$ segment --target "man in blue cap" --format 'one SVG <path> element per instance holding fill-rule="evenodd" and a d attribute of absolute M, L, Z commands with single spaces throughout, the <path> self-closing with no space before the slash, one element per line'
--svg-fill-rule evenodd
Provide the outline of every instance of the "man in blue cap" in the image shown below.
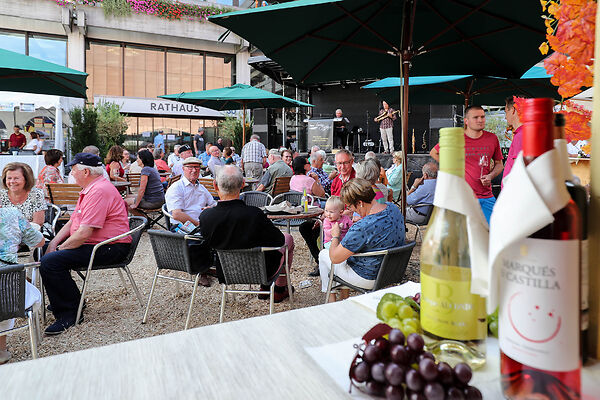
<path fill-rule="evenodd" d="M 48 245 L 45 254 L 41 259 L 40 271 L 56 321 L 45 330 L 46 335 L 58 335 L 75 324 L 80 297 L 80 292 L 70 273 L 70 269 L 87 266 L 94 246 L 98 243 L 129 231 L 129 225 L 126 204 L 115 187 L 103 177 L 103 168 L 101 158 L 91 153 L 78 153 L 67 166 L 71 166 L 73 176 L 77 184 L 82 187 L 78 201 L 69 221 L 56 235 Z M 127 236 L 100 248 L 95 253 L 95 264 L 106 265 L 114 264 L 124 259 L 130 248 L 131 237 Z"/>

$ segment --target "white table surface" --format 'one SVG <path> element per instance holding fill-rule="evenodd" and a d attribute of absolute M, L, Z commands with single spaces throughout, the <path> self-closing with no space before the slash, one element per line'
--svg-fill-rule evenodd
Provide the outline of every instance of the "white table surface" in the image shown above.
<path fill-rule="evenodd" d="M 41 169 L 45 166 L 44 155 L 0 155 L 0 173 L 8 163 L 13 162 L 20 162 L 24 163 L 28 165 L 32 168 L 34 174 L 34 178 L 37 178 Z"/>
<path fill-rule="evenodd" d="M 349 363 L 344 360 L 332 373 L 322 360 L 330 358 L 334 365 L 338 358 L 346 360 L 348 343 L 354 343 L 378 321 L 370 306 L 382 295 L 381 291 L 371 294 L 352 298 L 346 301 L 198 328 L 164 335 L 7 365 L 0 367 L 0 399 L 9 399 L 259 399 L 350 399 L 345 382 L 337 382 L 334 374 L 346 380 Z M 484 399 L 495 399 L 501 393 L 497 377 L 476 372 L 473 379 L 482 392 L 490 394 Z M 584 384 L 590 380 L 600 382 L 600 369 L 597 362 L 594 367 L 585 369 Z M 497 353 L 488 346 L 489 365 L 498 365 Z M 413 293 L 419 284 L 413 284 L 393 290 Z M 323 357 L 327 350 L 337 349 L 328 357 Z M 216 309 L 202 311 L 218 313 Z M 583 399 L 597 398 L 587 396 Z"/>

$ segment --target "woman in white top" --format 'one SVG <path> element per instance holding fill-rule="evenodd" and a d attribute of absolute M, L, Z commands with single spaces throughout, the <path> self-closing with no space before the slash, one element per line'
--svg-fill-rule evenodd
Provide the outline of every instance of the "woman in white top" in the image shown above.
<path fill-rule="evenodd" d="M 42 149 L 44 140 L 43 139 L 37 132 L 31 132 L 30 134 L 32 139 L 31 140 L 24 148 L 24 150 L 33 150 L 35 154 L 40 154 L 40 153 Z"/>

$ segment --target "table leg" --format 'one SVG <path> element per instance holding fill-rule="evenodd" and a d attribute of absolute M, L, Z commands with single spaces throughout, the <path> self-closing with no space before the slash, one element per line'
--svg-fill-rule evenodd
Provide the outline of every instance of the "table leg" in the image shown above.
<path fill-rule="evenodd" d="M 291 234 L 291 220 L 289 219 L 286 220 L 287 228 L 287 233 L 290 234 Z"/>

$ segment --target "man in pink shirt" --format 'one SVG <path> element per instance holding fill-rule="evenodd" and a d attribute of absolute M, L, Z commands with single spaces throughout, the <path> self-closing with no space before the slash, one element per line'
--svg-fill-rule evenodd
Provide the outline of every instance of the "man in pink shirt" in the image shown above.
<path fill-rule="evenodd" d="M 83 188 L 74 211 L 68 223 L 62 228 L 48 245 L 45 254 L 41 259 L 40 271 L 56 321 L 45 330 L 46 335 L 57 335 L 74 325 L 80 298 L 80 292 L 70 273 L 71 268 L 87 267 L 94 245 L 129 231 L 128 215 L 125 203 L 117 190 L 110 182 L 103 178 L 103 168 L 101 159 L 96 155 L 88 153 L 78 153 L 67 166 L 72 166 L 72 172 L 77 184 Z M 130 249 L 131 237 L 127 236 L 103 247 L 96 252 L 95 259 L 97 264 L 102 265 L 114 264 L 124 259 Z"/>
<path fill-rule="evenodd" d="M 491 184 L 492 180 L 502 172 L 503 168 L 502 156 L 498 139 L 494 133 L 484 131 L 485 123 L 485 113 L 482 107 L 478 106 L 470 106 L 465 111 L 465 118 L 464 116 L 465 128 L 464 134 L 465 140 L 465 179 L 478 199 L 483 212 L 488 222 L 488 224 L 495 202 L 495 197 L 493 196 Z M 439 143 L 431 150 L 430 154 L 435 160 L 439 162 Z M 491 168 L 493 159 L 494 168 Z"/>
<path fill-rule="evenodd" d="M 511 96 L 506 98 L 505 103 L 505 113 L 508 126 L 512 126 L 513 130 L 513 139 L 508 154 L 505 167 L 503 173 L 502 184 L 510 172 L 515 160 L 522 149 L 522 133 L 521 135 L 522 125 L 519 116 L 516 110 L 513 96 Z"/>

